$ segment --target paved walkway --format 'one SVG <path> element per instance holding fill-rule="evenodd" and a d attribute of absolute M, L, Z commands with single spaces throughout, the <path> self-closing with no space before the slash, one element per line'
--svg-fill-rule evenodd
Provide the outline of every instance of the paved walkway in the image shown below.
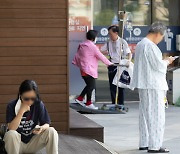
<path fill-rule="evenodd" d="M 120 154 L 141 154 L 146 153 L 146 151 L 142 152 L 141 152 L 137 150 L 138 146 L 138 102 L 133 102 L 126 104 L 130 107 L 130 111 L 127 114 L 123 115 L 122 114 L 118 115 L 92 115 L 94 114 L 85 115 L 89 118 L 93 120 L 99 124 L 105 127 L 105 144 L 115 151 Z M 171 150 L 170 154 L 180 154 L 180 107 L 170 106 L 168 110 L 167 108 L 166 115 L 166 128 L 164 142 L 164 147 L 166 147 Z"/>

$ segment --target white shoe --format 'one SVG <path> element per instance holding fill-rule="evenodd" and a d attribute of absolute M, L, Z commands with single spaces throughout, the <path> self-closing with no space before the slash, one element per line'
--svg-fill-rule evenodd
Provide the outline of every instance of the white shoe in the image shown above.
<path fill-rule="evenodd" d="M 98 110 L 98 107 L 94 106 L 94 104 L 89 104 L 91 105 L 86 105 L 87 108 L 91 109 Z"/>
<path fill-rule="evenodd" d="M 74 100 L 79 104 L 84 107 L 85 105 L 86 104 L 82 101 L 80 101 L 77 99 Z"/>

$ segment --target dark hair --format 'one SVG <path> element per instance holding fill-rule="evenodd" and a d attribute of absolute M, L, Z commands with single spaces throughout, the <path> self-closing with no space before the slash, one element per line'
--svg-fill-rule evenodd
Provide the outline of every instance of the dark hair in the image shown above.
<path fill-rule="evenodd" d="M 31 80 L 26 80 L 22 82 L 19 88 L 19 90 L 18 97 L 22 95 L 24 93 L 32 90 L 36 93 L 37 97 L 37 101 L 38 100 L 40 99 L 38 89 L 38 87 L 35 81 Z"/>
<path fill-rule="evenodd" d="M 108 30 L 108 31 L 111 30 L 115 33 L 119 33 L 119 27 L 115 25 L 113 25 L 109 27 Z"/>
<path fill-rule="evenodd" d="M 95 30 L 89 30 L 86 35 L 86 37 L 88 40 L 95 41 L 96 36 L 97 38 L 98 32 Z"/>

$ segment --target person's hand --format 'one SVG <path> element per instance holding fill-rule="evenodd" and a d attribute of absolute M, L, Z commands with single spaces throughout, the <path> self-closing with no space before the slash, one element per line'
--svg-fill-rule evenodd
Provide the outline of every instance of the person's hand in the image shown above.
<path fill-rule="evenodd" d="M 170 63 L 168 64 L 174 63 L 172 62 L 176 59 L 174 57 L 170 56 L 171 57 L 167 57 L 166 60 Z"/>
<path fill-rule="evenodd" d="M 126 65 L 128 68 L 130 66 L 130 62 L 131 62 L 129 59 Z"/>
<path fill-rule="evenodd" d="M 24 113 L 28 111 L 30 111 L 30 106 L 28 104 L 24 103 L 22 103 L 20 109 L 21 112 Z"/>
<path fill-rule="evenodd" d="M 108 66 L 116 66 L 114 65 L 116 64 L 112 63 Z"/>
<path fill-rule="evenodd" d="M 35 128 L 32 133 L 36 135 L 40 134 L 43 130 L 43 129 L 40 125 L 37 130 L 36 128 Z"/>

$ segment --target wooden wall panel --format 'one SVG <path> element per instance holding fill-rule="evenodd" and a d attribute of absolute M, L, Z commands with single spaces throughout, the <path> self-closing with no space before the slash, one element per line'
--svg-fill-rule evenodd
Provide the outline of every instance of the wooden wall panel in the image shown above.
<path fill-rule="evenodd" d="M 61 114 L 63 113 L 51 113 L 50 111 L 49 116 L 51 117 L 51 121 L 56 122 L 60 122 L 58 121 L 65 122 L 68 120 L 66 115 L 64 114 L 66 113 Z M 3 123 L 4 122 L 6 118 L 6 114 L 4 113 L 2 114 L 0 114 L 1 117 L 0 122 L 1 123 Z"/>
<path fill-rule="evenodd" d="M 32 57 L 0 57 L 0 66 L 43 66 L 41 65 L 46 66 L 67 65 L 66 60 L 66 56 L 34 56 Z"/>
<path fill-rule="evenodd" d="M 10 9 L 19 8 L 32 8 L 43 9 L 50 8 L 48 9 L 53 8 L 59 8 L 59 9 L 63 8 L 63 9 L 67 8 L 67 1 L 65 0 L 33 0 L 29 1 L 21 0 L 1 0 L 0 3 L 0 8 Z"/>
<path fill-rule="evenodd" d="M 52 46 L 65 46 L 63 47 L 67 46 L 67 40 L 64 38 L 0 38 L 0 47 L 4 47 L 5 46 L 10 47 L 8 46 L 12 47 L 11 46 L 13 47 L 20 46 L 24 47 L 29 46 L 27 47 L 32 46 L 32 47 L 41 46 L 45 47 Z"/>
<path fill-rule="evenodd" d="M 67 104 L 67 94 L 41 94 L 41 100 L 42 98 L 43 102 L 48 103 L 62 103 L 66 102 Z M 0 103 L 6 103 L 10 102 L 10 101 L 15 99 L 17 98 L 17 94 L 10 94 L 6 95 L 0 95 L 1 96 Z"/>
<path fill-rule="evenodd" d="M 61 27 L 65 28 L 66 26 L 66 19 L 1 19 L 0 22 L 0 28 L 30 28 L 28 27 L 35 28 L 48 28 L 59 27 L 57 28 Z"/>
<path fill-rule="evenodd" d="M 12 76 L 2 75 L 4 76 L 0 76 L 0 85 L 17 85 L 18 83 L 18 85 L 23 81 L 21 80 L 27 79 L 31 79 L 35 80 L 38 84 L 48 85 L 59 84 L 66 84 L 67 82 L 67 76 L 65 75 L 23 75 L 19 76 L 15 75 L 17 76 L 11 75 Z"/>
<path fill-rule="evenodd" d="M 68 109 L 64 108 L 64 106 L 66 103 L 67 102 L 55 103 L 50 102 L 52 103 L 45 103 L 45 104 L 47 108 L 49 113 L 54 113 L 63 114 L 61 115 L 62 117 L 60 118 L 64 117 L 62 118 L 66 118 L 68 117 L 63 115 L 68 111 L 66 110 Z M 5 114 L 6 112 L 7 103 L 0 103 L 0 114 Z M 5 121 L 3 120 L 5 119 L 1 120 L 2 118 L 0 119 L 1 121 Z M 59 116 L 56 117 L 59 118 Z"/>
<path fill-rule="evenodd" d="M 38 84 L 41 97 L 46 106 L 52 121 L 52 125 L 59 131 L 65 133 L 69 132 L 69 104 L 68 97 L 69 99 L 68 82 L 68 27 L 68 1 L 64 0 L 33 0 L 29 1 L 19 0 L 1 0 L 0 3 L 0 123 L 5 122 L 6 106 L 9 101 L 16 99 L 19 86 L 22 81 L 26 79 L 34 79 Z"/>
<path fill-rule="evenodd" d="M 61 93 L 62 94 L 66 94 L 67 90 L 66 84 L 54 84 L 50 86 L 46 84 L 44 85 L 40 85 L 39 83 L 39 90 L 41 93 L 42 94 L 57 94 Z M 16 94 L 17 94 L 19 86 L 20 85 L 1 85 L 0 95 Z"/>
<path fill-rule="evenodd" d="M 0 47 L 0 57 L 4 57 L 2 56 L 9 57 L 20 57 L 29 56 L 27 57 L 33 56 L 34 58 L 34 56 L 38 57 L 43 55 L 44 56 L 67 56 L 67 48 L 65 47 Z"/>
<path fill-rule="evenodd" d="M 0 19 L 44 19 L 42 18 L 49 19 L 63 19 L 67 16 L 66 14 L 66 10 L 64 9 L 0 9 Z"/>
<path fill-rule="evenodd" d="M 67 67 L 65 66 L 55 66 L 57 67 L 51 66 L 1 66 L 0 68 L 0 72 L 4 75 L 32 75 L 30 74 L 35 75 L 47 75 L 52 74 L 56 75 L 61 74 L 66 74 L 67 72 Z"/>
<path fill-rule="evenodd" d="M 64 28 L 23 28 L 25 29 L 17 28 L 0 28 L 0 38 L 7 38 L 9 37 L 18 38 L 16 37 L 20 38 L 24 38 L 28 37 L 37 38 L 35 37 L 39 38 L 44 37 L 42 38 L 46 37 L 44 38 L 53 37 L 65 37 L 66 35 L 66 29 Z"/>

